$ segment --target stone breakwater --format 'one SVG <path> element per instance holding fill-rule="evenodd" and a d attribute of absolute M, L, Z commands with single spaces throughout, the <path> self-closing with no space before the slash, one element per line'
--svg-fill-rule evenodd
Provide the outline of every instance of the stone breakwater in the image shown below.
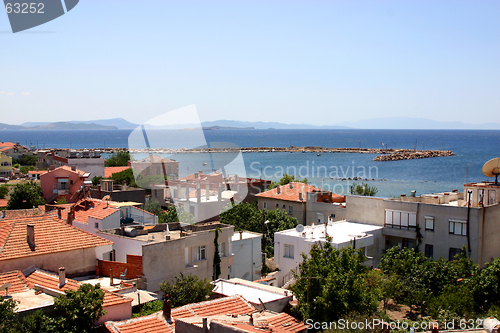
<path fill-rule="evenodd" d="M 445 151 L 437 150 L 425 150 L 421 151 L 405 150 L 400 150 L 402 151 L 397 151 L 389 154 L 379 155 L 372 160 L 377 161 L 388 161 L 403 160 L 416 159 L 437 157 L 450 156 L 454 156 L 455 154 L 449 150 Z"/>

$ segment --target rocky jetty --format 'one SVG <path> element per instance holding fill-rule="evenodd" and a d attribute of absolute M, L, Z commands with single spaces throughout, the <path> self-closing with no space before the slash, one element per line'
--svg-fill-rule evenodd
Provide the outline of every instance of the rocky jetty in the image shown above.
<path fill-rule="evenodd" d="M 422 150 L 418 151 L 410 150 L 399 150 L 392 153 L 388 154 L 379 155 L 372 160 L 377 161 L 388 161 L 403 160 L 416 159 L 438 157 L 448 156 L 452 156 L 456 155 L 451 151 L 447 150 L 446 151 L 438 150 Z"/>

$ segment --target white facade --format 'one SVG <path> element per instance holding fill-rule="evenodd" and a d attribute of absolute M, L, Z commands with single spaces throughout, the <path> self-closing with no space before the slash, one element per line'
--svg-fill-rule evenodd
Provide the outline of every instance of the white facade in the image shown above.
<path fill-rule="evenodd" d="M 245 231 L 237 232 L 232 236 L 232 248 L 234 256 L 234 263 L 230 268 L 229 278 L 239 278 L 251 281 L 254 281 L 260 278 L 260 274 L 262 267 L 261 244 L 262 234 Z"/>
<path fill-rule="evenodd" d="M 302 232 L 298 233 L 295 228 L 275 233 L 274 237 L 275 241 L 274 254 L 275 262 L 280 270 L 277 277 L 277 285 L 280 287 L 290 281 L 292 277 L 291 270 L 297 270 L 298 266 L 302 261 L 302 253 L 308 254 L 312 245 L 318 242 L 323 243 L 326 241 L 325 236 L 325 225 L 318 225 L 314 226 L 306 226 Z M 341 221 L 328 224 L 326 231 L 329 236 L 332 237 L 331 244 L 338 249 L 355 244 L 355 248 L 363 248 L 368 260 L 364 264 L 371 265 L 371 258 L 374 256 L 380 256 L 382 239 L 382 226 L 357 223 L 353 223 L 345 221 Z"/>

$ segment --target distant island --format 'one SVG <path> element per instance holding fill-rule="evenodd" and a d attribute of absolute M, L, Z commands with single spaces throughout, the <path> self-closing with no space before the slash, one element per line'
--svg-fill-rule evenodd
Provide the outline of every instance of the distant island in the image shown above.
<path fill-rule="evenodd" d="M 21 125 L 11 125 L 0 123 L 0 130 L 114 130 L 119 129 L 115 126 L 108 126 L 100 125 L 93 123 L 81 123 L 59 122 L 54 122 L 56 123 L 51 123 L 29 127 Z"/>

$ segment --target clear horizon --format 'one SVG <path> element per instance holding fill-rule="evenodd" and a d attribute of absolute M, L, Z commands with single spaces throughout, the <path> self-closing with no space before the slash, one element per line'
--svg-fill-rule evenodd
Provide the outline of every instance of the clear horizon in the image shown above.
<path fill-rule="evenodd" d="M 81 2 L 71 11 L 57 19 L 25 32 L 12 34 L 5 11 L 0 13 L 0 38 L 3 50 L 0 72 L 0 122 L 10 124 L 122 118 L 134 123 L 141 123 L 169 111 L 195 103 L 202 121 L 231 120 L 331 125 L 365 119 L 406 116 L 441 121 L 459 121 L 472 124 L 498 122 L 500 79 L 500 3 L 496 1 L 473 2 L 387 1 L 374 3 L 337 1 L 245 2 L 218 1 L 209 3 L 198 1 L 183 2 L 161 1 L 138 2 L 109 0 L 105 2 Z"/>

